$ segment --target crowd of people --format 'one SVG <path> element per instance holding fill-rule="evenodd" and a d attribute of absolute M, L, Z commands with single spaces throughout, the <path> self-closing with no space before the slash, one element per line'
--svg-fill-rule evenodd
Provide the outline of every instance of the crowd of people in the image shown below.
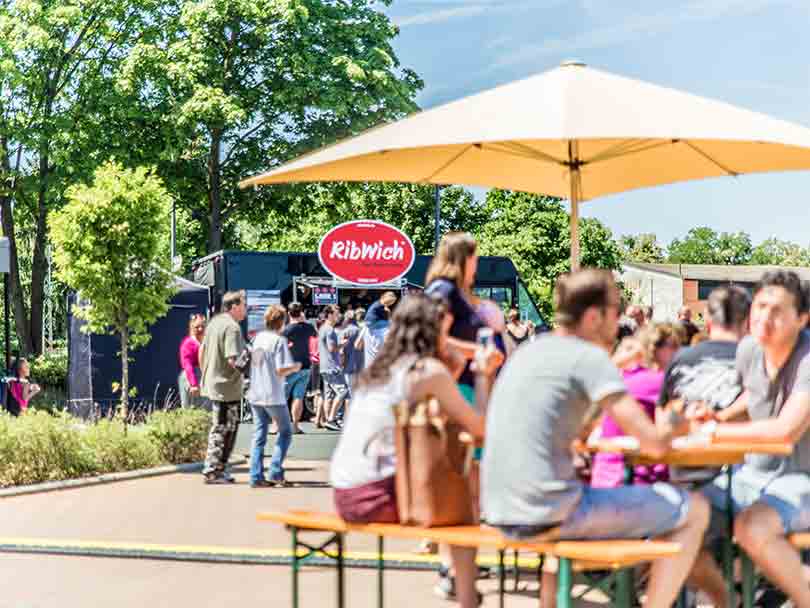
<path fill-rule="evenodd" d="M 299 431 L 304 399 L 316 395 L 316 423 L 342 432 L 329 469 L 338 515 L 351 522 L 397 522 L 394 406 L 436 396 L 446 416 L 485 446 L 476 452 L 469 478 L 479 517 L 511 538 L 527 539 L 550 534 L 559 539 L 665 538 L 681 543 L 681 554 L 652 563 L 646 591 L 646 606 L 671 606 L 683 584 L 704 591 L 716 606 L 726 605 L 727 585 L 710 552 L 711 540 L 724 533 L 723 518 L 709 515 L 726 509 L 725 477 L 716 469 L 670 469 L 665 464 L 627 468 L 621 453 L 597 452 L 591 461 L 583 445 L 630 435 L 647 454 L 663 458 L 675 437 L 689 434 L 706 441 L 785 442 L 796 446 L 789 457 L 749 455 L 731 478 L 735 538 L 764 574 L 798 606 L 810 608 L 810 587 L 803 577 L 801 559 L 785 536 L 810 527 L 810 334 L 807 330 L 810 293 L 794 272 L 766 272 L 751 294 L 738 286 L 714 289 L 695 323 L 688 307 L 670 322 L 654 321 L 651 307 L 623 306 L 612 273 L 587 269 L 559 277 L 555 289 L 555 330 L 536 338 L 514 310 L 504 315 L 496 304 L 476 297 L 472 289 L 477 269 L 477 244 L 470 235 L 455 233 L 444 237 L 428 271 L 425 291 L 402 298 L 388 291 L 365 311 L 327 306 L 314 324 L 305 319 L 301 305 L 271 306 L 265 315 L 266 329 L 255 337 L 247 359 L 239 325 L 246 313 L 244 292 L 225 293 L 222 312 L 205 328 L 192 320 L 187 356 L 196 348 L 200 368 L 184 365 L 190 397 L 201 395 L 211 401 L 213 420 L 204 472 L 206 483 L 231 483 L 227 465 L 235 437 L 244 370 L 250 382 L 246 397 L 256 421 L 249 476 L 253 487 L 285 484 L 284 461 L 292 436 Z M 474 549 L 446 547 L 436 592 L 468 608 L 479 604 Z M 263 454 L 270 419 L 279 429 L 267 479 L 264 474 Z M 550 561 L 541 586 L 541 605 L 554 606 L 555 572 Z"/>

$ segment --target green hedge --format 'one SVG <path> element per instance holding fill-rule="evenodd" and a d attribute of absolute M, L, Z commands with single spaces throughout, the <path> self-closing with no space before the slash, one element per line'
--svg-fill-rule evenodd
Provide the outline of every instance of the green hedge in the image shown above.
<path fill-rule="evenodd" d="M 87 424 L 65 413 L 55 415 L 42 411 L 28 411 L 18 418 L 0 413 L 0 487 L 31 484 L 48 481 L 78 478 L 100 474 L 145 468 L 166 464 L 176 464 L 201 460 L 205 454 L 210 417 L 206 410 L 184 409 L 153 413 L 144 424 L 125 428 L 122 422 L 115 420 L 102 420 L 94 424 Z"/>

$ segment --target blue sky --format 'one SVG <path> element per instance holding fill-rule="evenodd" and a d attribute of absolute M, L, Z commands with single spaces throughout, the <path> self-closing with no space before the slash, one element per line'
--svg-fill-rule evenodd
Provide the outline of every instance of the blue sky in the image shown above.
<path fill-rule="evenodd" d="M 454 0 L 395 0 L 386 12 L 401 29 L 394 46 L 403 65 L 415 69 L 426 83 L 418 102 L 427 108 L 555 67 L 564 59 L 577 58 L 597 68 L 710 97 L 810 126 L 810 0 Z M 700 224 L 722 231 L 746 231 L 756 243 L 772 236 L 810 246 L 810 172 L 749 176 L 666 186 L 602 198 L 583 204 L 582 213 L 602 220 L 617 234 L 653 232 L 664 245 Z"/>

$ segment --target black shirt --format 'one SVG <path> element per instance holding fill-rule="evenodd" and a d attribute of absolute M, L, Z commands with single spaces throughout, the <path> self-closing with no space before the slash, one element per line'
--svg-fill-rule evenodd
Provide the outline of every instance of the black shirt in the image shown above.
<path fill-rule="evenodd" d="M 475 343 L 477 336 L 477 331 L 485 325 L 462 291 L 458 288 L 454 282 L 444 279 L 435 279 L 425 290 L 426 294 L 439 294 L 445 302 L 448 312 L 453 315 L 453 323 L 450 329 L 450 336 L 457 339 Z M 470 368 L 469 360 L 464 371 L 459 379 L 459 383 L 474 386 L 474 375 Z"/>
<path fill-rule="evenodd" d="M 318 335 L 316 330 L 309 322 L 297 322 L 289 325 L 285 328 L 283 334 L 289 341 L 289 347 L 291 351 L 293 359 L 296 363 L 301 363 L 303 369 L 309 369 L 311 365 L 309 349 L 309 339 Z"/>

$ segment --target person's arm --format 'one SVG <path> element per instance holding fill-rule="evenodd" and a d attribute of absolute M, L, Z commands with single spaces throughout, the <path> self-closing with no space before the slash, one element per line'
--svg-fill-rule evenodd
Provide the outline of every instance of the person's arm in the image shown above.
<path fill-rule="evenodd" d="M 734 403 L 730 406 L 714 413 L 714 419 L 720 422 L 730 422 L 734 421 L 739 422 L 744 422 L 749 420 L 748 411 L 748 392 L 744 390 Z"/>
<path fill-rule="evenodd" d="M 275 362 L 276 368 L 276 373 L 282 378 L 301 370 L 302 364 L 293 360 L 292 355 L 286 342 L 286 338 L 279 341 L 279 346 L 276 352 L 276 358 Z"/>
<path fill-rule="evenodd" d="M 423 369 L 412 372 L 412 378 L 409 389 L 409 397 L 415 402 L 431 395 L 437 399 L 450 420 L 458 424 L 476 439 L 483 439 L 485 430 L 484 417 L 477 413 L 468 403 L 459 391 L 455 382 L 441 362 L 437 360 L 430 359 L 425 361 Z"/>
<path fill-rule="evenodd" d="M 475 392 L 476 410 L 486 416 L 489 399 L 497 370 L 503 364 L 504 358 L 503 354 L 497 349 L 493 347 L 487 348 L 479 348 L 475 356 L 472 369 L 475 374 Z"/>
<path fill-rule="evenodd" d="M 810 391 L 793 391 L 777 417 L 767 419 L 745 422 L 727 422 L 717 424 L 713 434 L 714 440 L 720 442 L 781 442 L 794 443 L 798 441 L 810 427 Z"/>
<path fill-rule="evenodd" d="M 224 343 L 224 355 L 229 365 L 232 369 L 236 369 L 236 363 L 241 351 L 243 347 L 243 341 L 241 331 L 238 327 L 229 327 L 226 331 Z"/>
<path fill-rule="evenodd" d="M 368 331 L 368 327 L 364 326 L 360 331 L 357 338 L 354 343 L 355 349 L 360 350 L 364 350 L 364 341 L 366 334 Z"/>
<path fill-rule="evenodd" d="M 615 421 L 627 435 L 632 436 L 638 439 L 641 451 L 655 458 L 660 458 L 669 451 L 672 437 L 676 435 L 670 431 L 662 433 L 656 428 L 656 424 L 643 414 L 643 407 L 628 393 L 614 393 L 601 400 L 600 405 L 603 411 Z M 683 425 L 679 425 L 678 434 L 685 434 L 689 430 Z"/>

